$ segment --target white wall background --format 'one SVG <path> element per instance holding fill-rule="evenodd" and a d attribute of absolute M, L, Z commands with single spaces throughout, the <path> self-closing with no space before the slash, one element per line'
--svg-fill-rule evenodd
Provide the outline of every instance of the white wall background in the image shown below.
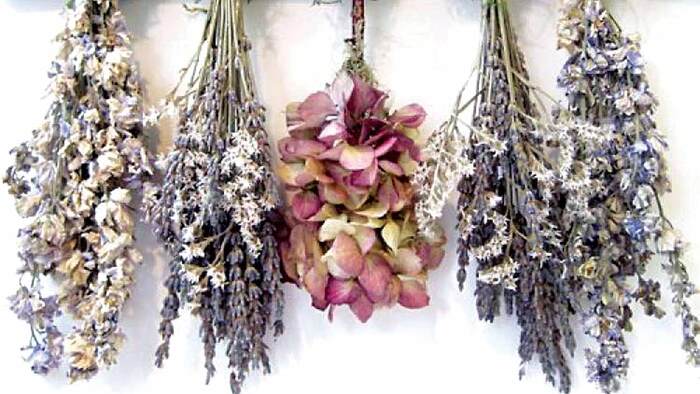
<path fill-rule="evenodd" d="M 432 307 L 417 312 L 398 309 L 378 313 L 364 326 L 343 308 L 331 325 L 323 314 L 311 308 L 306 293 L 287 286 L 286 334 L 272 346 L 273 374 L 266 376 L 252 375 L 245 389 L 248 394 L 289 392 L 322 393 L 478 393 L 482 392 L 555 393 L 544 381 L 536 364 L 530 365 L 524 381 L 519 381 L 517 348 L 519 332 L 514 320 L 506 317 L 491 326 L 477 321 L 472 291 L 458 292 L 455 279 L 455 236 L 452 232 L 446 261 L 431 277 Z M 142 225 L 139 240 L 147 259 L 138 273 L 138 283 L 122 320 L 129 339 L 118 365 L 88 383 L 67 384 L 60 373 L 44 379 L 33 375 L 22 361 L 18 348 L 27 338 L 26 326 L 14 318 L 4 302 L 0 308 L 0 391 L 36 393 L 145 393 L 174 392 L 227 393 L 226 359 L 219 359 L 219 373 L 209 386 L 204 386 L 203 358 L 195 321 L 187 316 L 178 320 L 170 358 L 163 370 L 153 367 L 153 353 L 159 341 L 157 329 L 167 257 Z M 382 0 L 368 3 L 368 57 L 384 87 L 391 91 L 396 105 L 421 102 L 429 112 L 427 131 L 444 120 L 472 64 L 478 42 L 479 0 Z M 651 81 L 660 98 L 659 124 L 669 133 L 671 167 L 676 191 L 665 199 L 669 215 L 696 247 L 690 251 L 691 274 L 700 283 L 700 212 L 697 208 L 700 179 L 700 138 L 698 134 L 699 53 L 694 39 L 700 35 L 700 2 L 693 0 L 609 0 L 626 30 L 641 32 Z M 301 99 L 332 79 L 343 58 L 343 40 L 349 35 L 349 1 L 340 6 L 310 7 L 311 0 L 256 0 L 247 8 L 259 92 L 268 109 L 269 129 L 275 140 L 285 135 L 283 110 L 287 102 Z M 46 68 L 55 52 L 50 41 L 62 26 L 61 0 L 0 0 L 0 169 L 8 166 L 8 149 L 28 137 L 45 112 Z M 148 101 L 155 104 L 176 81 L 178 70 L 187 63 L 196 44 L 205 18 L 184 13 L 179 0 L 122 0 L 122 6 L 135 39 L 135 52 L 146 84 Z M 639 313 L 634 335 L 629 337 L 632 358 L 629 381 L 623 393 L 696 392 L 700 379 L 700 371 L 684 365 L 678 322 L 670 316 L 658 322 Z M 511 0 L 513 14 L 535 83 L 555 93 L 555 79 L 564 56 L 555 50 L 556 0 Z M 16 285 L 15 235 L 18 223 L 10 197 L 0 192 L 0 297 L 10 296 Z M 574 369 L 574 394 L 595 393 L 595 389 L 587 383 L 580 351 Z M 168 149 L 172 128 L 162 127 L 158 150 Z M 444 227 L 454 229 L 454 206 L 447 209 Z"/>

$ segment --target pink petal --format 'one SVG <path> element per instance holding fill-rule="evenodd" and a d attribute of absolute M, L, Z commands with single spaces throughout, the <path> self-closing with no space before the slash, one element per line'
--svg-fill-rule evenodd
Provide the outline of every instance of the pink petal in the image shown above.
<path fill-rule="evenodd" d="M 355 315 L 362 323 L 366 323 L 373 314 L 374 306 L 367 296 L 361 294 L 357 300 L 350 304 L 350 308 Z"/>
<path fill-rule="evenodd" d="M 359 277 L 359 283 L 365 291 L 370 300 L 374 302 L 380 302 L 386 298 L 388 289 L 392 276 L 391 269 L 387 263 L 379 256 L 375 254 L 371 254 L 367 256 L 365 269 Z"/>
<path fill-rule="evenodd" d="M 299 106 L 298 111 L 299 115 L 309 127 L 320 127 L 325 122 L 328 117 L 337 113 L 336 105 L 335 104 L 327 93 L 323 92 L 318 92 L 311 95 Z"/>
<path fill-rule="evenodd" d="M 342 280 L 331 277 L 328 282 L 325 292 L 325 298 L 329 303 L 333 305 L 350 304 L 356 301 L 361 296 L 361 290 L 356 281 L 352 280 Z"/>
<path fill-rule="evenodd" d="M 334 184 L 322 184 L 319 188 L 319 193 L 322 200 L 331 204 L 337 205 L 342 204 L 347 201 L 348 197 L 348 193 L 344 189 L 338 185 Z"/>
<path fill-rule="evenodd" d="M 351 183 L 353 186 L 368 187 L 373 186 L 377 179 L 378 171 L 378 162 L 373 159 L 373 163 L 367 168 L 361 171 L 357 171 L 352 173 L 351 178 Z"/>
<path fill-rule="evenodd" d="M 338 121 L 333 121 L 324 127 L 320 134 L 319 133 L 318 139 L 331 146 L 335 140 L 343 138 L 347 135 L 345 125 Z"/>
<path fill-rule="evenodd" d="M 381 304 L 389 307 L 394 306 L 398 302 L 400 294 L 401 288 L 401 283 L 400 279 L 396 276 L 392 275 L 388 284 L 385 297 L 381 302 Z"/>
<path fill-rule="evenodd" d="M 360 135 L 358 140 L 359 144 L 364 145 L 371 145 L 368 143 L 368 139 L 378 134 L 382 134 L 388 130 L 392 130 L 391 129 L 386 122 L 380 119 L 374 118 L 367 118 L 362 121 L 360 131 Z"/>
<path fill-rule="evenodd" d="M 299 220 L 303 221 L 311 217 L 318 212 L 321 207 L 321 201 L 315 193 L 309 191 L 297 193 L 292 200 L 292 209 L 295 217 Z"/>
<path fill-rule="evenodd" d="M 388 205 L 392 212 L 398 212 L 407 204 L 410 196 L 408 194 L 404 185 L 394 177 L 388 177 L 380 187 L 377 196 L 378 200 Z"/>
<path fill-rule="evenodd" d="M 326 160 L 337 161 L 340 159 L 344 146 L 343 144 L 338 144 L 332 148 L 325 151 L 317 156 L 317 159 L 322 160 Z"/>
<path fill-rule="evenodd" d="M 392 149 L 399 152 L 409 151 L 416 146 L 415 142 L 411 139 L 405 135 L 397 132 L 396 136 L 397 140 Z"/>
<path fill-rule="evenodd" d="M 403 170 L 400 165 L 394 162 L 386 160 L 380 160 L 378 164 L 381 169 L 388 173 L 392 175 L 399 176 L 403 176 L 404 174 Z"/>
<path fill-rule="evenodd" d="M 444 249 L 440 246 L 436 245 L 432 245 L 426 242 L 420 242 L 416 244 L 416 251 L 417 255 L 421 258 L 422 263 L 424 267 L 430 270 L 437 268 L 441 262 L 444 257 L 445 253 Z"/>
<path fill-rule="evenodd" d="M 426 117 L 426 113 L 422 106 L 415 104 L 411 104 L 400 109 L 395 112 L 390 116 L 389 120 L 393 123 L 397 123 L 409 128 L 416 128 L 420 126 L 424 121 Z"/>
<path fill-rule="evenodd" d="M 374 151 L 371 147 L 365 146 L 353 146 L 347 145 L 343 150 L 340 157 L 340 164 L 346 169 L 354 171 L 357 170 L 362 170 L 368 168 L 374 162 L 375 156 Z"/>
<path fill-rule="evenodd" d="M 351 77 L 346 73 L 340 73 L 335 79 L 329 88 L 329 94 L 331 98 L 338 106 L 343 107 L 348 101 L 354 89 L 354 83 Z"/>
<path fill-rule="evenodd" d="M 394 137 L 402 134 L 397 132 L 390 127 L 385 127 L 380 131 L 372 135 L 365 141 L 364 145 L 374 146 L 374 145 L 383 139 L 388 138 Z"/>
<path fill-rule="evenodd" d="M 375 157 L 380 157 L 389 152 L 393 147 L 398 140 L 398 138 L 396 137 L 392 137 L 387 139 L 380 145 L 380 146 L 375 149 Z"/>
<path fill-rule="evenodd" d="M 327 147 L 323 144 L 319 142 L 310 140 L 306 140 L 290 137 L 286 137 L 278 142 L 278 147 L 282 160 L 287 162 L 301 159 L 309 157 L 315 157 L 327 150 Z"/>
<path fill-rule="evenodd" d="M 345 180 L 351 173 L 351 171 L 347 170 L 341 166 L 337 164 L 330 162 L 325 162 L 325 166 L 327 171 L 337 184 L 344 184 Z"/>
<path fill-rule="evenodd" d="M 423 266 L 421 258 L 412 250 L 408 248 L 400 248 L 397 253 L 395 261 L 394 271 L 400 274 L 414 276 L 419 274 L 423 270 Z"/>
<path fill-rule="evenodd" d="M 423 284 L 416 280 L 409 279 L 401 281 L 401 289 L 398 301 L 400 305 L 410 309 L 417 309 L 425 307 L 429 304 L 429 297 L 427 293 L 426 288 Z"/>
<path fill-rule="evenodd" d="M 359 276 L 364 268 L 365 264 L 365 260 L 357 243 L 351 236 L 341 232 L 337 236 L 329 253 L 328 266 L 329 270 L 333 276 L 344 279 L 353 278 Z"/>
<path fill-rule="evenodd" d="M 313 266 L 306 274 L 304 277 L 304 286 L 311 295 L 314 300 L 325 300 L 326 290 L 329 276 L 327 270 L 323 264 L 318 263 Z M 314 306 L 323 306 L 323 303 L 314 302 Z M 324 307 L 318 309 L 325 309 L 325 305 Z"/>
<path fill-rule="evenodd" d="M 409 148 L 410 157 L 414 160 L 420 162 L 424 161 L 425 159 L 423 153 L 418 145 L 415 144 Z"/>
<path fill-rule="evenodd" d="M 360 248 L 362 254 L 365 255 L 370 251 L 375 244 L 377 240 L 376 234 L 374 230 L 368 227 L 360 226 L 356 226 L 355 230 L 355 234 L 353 236 L 357 242 Z"/>
<path fill-rule="evenodd" d="M 385 95 L 385 93 L 373 87 L 361 78 L 357 76 L 353 76 L 354 88 L 347 104 L 347 110 L 352 117 L 357 120 L 365 116 L 368 111 L 375 108 Z"/>

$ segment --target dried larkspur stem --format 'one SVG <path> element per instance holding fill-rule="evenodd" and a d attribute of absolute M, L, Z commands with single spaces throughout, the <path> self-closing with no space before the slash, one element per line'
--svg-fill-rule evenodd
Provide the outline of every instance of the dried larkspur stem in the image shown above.
<path fill-rule="evenodd" d="M 145 201 L 149 220 L 155 225 L 155 232 L 173 256 L 165 285 L 168 291 L 163 305 L 160 331 L 163 341 L 156 353 L 156 364 L 160 367 L 169 355 L 169 342 L 173 332 L 173 323 L 182 307 L 190 306 L 192 313 L 200 319 L 200 334 L 203 342 L 208 383 L 215 371 L 213 360 L 218 342 L 226 343 L 232 392 L 239 393 L 243 382 L 251 370 L 261 368 L 267 373 L 270 368 L 265 336 L 272 331 L 276 335 L 281 334 L 283 298 L 275 232 L 275 214 L 278 198 L 270 168 L 269 149 L 264 124 L 264 110 L 256 99 L 249 57 L 250 46 L 244 34 L 242 0 L 213 0 L 210 5 L 201 45 L 183 79 L 190 77 L 183 93 L 176 97 L 177 88 L 169 98 L 171 106 L 180 112 L 174 149 L 159 161 L 164 173 L 162 188 L 150 190 Z"/>
<path fill-rule="evenodd" d="M 566 0 L 562 6 L 562 16 L 559 26 L 559 44 L 571 54 L 559 77 L 559 84 L 566 94 L 570 110 L 582 121 L 609 129 L 613 137 L 600 147 L 584 146 L 591 153 L 592 182 L 606 186 L 595 190 L 588 202 L 588 218 L 581 226 L 568 226 L 572 236 L 571 259 L 577 263 L 577 271 L 582 279 L 582 298 L 586 300 L 583 315 L 586 332 L 597 341 L 595 348 L 586 350 L 590 380 L 597 383 L 603 392 L 616 392 L 627 373 L 629 361 L 623 331 L 631 329 L 632 304 L 635 300 L 641 304 L 646 314 L 661 318 L 665 313 L 656 305 L 660 297 L 660 284 L 644 274 L 656 255 L 663 256 L 667 262 L 664 266 L 669 275 L 675 309 L 683 324 L 683 348 L 687 353 L 691 364 L 700 365 L 700 350 L 696 341 L 700 326 L 686 299 L 697 292 L 682 261 L 684 244 L 664 214 L 660 200 L 661 195 L 671 189 L 664 156 L 667 146 L 664 137 L 657 128 L 654 116 L 657 101 L 649 87 L 637 37 L 624 35 L 616 22 L 598 0 Z"/>
<path fill-rule="evenodd" d="M 71 380 L 86 379 L 115 363 L 124 339 L 119 323 L 122 308 L 129 295 L 135 268 L 143 259 L 134 246 L 134 222 L 131 211 L 132 193 L 151 172 L 147 154 L 139 138 L 142 133 L 142 100 L 137 70 L 131 60 L 130 39 L 123 18 L 114 0 L 87 0 L 68 12 L 68 25 L 58 38 L 63 48 L 50 70 L 52 102 L 43 124 L 33 132 L 32 139 L 13 149 L 14 163 L 8 170 L 4 180 L 16 201 L 17 210 L 28 222 L 20 231 L 20 256 L 24 264 L 19 271 L 23 278 L 21 287 L 11 299 L 13 311 L 32 328 L 28 359 L 36 373 L 45 374 L 60 366 L 64 355 L 68 358 L 68 375 Z M 73 317 L 73 330 L 65 334 L 58 331 L 56 319 L 61 315 Z M 41 285 L 48 276 L 58 284 L 58 294 L 49 296 Z"/>

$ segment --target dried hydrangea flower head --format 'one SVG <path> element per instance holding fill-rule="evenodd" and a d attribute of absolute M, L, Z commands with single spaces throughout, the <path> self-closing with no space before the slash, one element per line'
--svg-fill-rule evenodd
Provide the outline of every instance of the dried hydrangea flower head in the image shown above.
<path fill-rule="evenodd" d="M 696 339 L 700 332 L 700 323 L 690 309 L 687 299 L 697 292 L 682 261 L 684 244 L 665 215 L 659 198 L 671 188 L 664 156 L 667 146 L 664 137 L 658 129 L 654 117 L 657 101 L 649 87 L 637 37 L 624 35 L 617 23 L 598 0 L 570 0 L 562 3 L 562 17 L 559 24 L 559 44 L 571 54 L 559 77 L 559 84 L 566 94 L 569 106 L 578 119 L 609 129 L 613 137 L 599 149 L 587 149 L 595 152 L 592 168 L 593 182 L 607 186 L 596 190 L 589 200 L 589 216 L 584 225 L 568 228 L 574 235 L 572 258 L 579 264 L 575 268 L 582 280 L 583 297 L 588 301 L 583 315 L 586 332 L 596 340 L 596 348 L 586 350 L 590 380 L 597 383 L 602 391 L 608 393 L 618 390 L 627 373 L 629 358 L 623 330 L 631 330 L 632 304 L 637 300 L 648 315 L 659 317 L 665 315 L 657 304 L 660 298 L 660 284 L 644 274 L 656 255 L 663 256 L 670 281 L 676 313 L 681 318 L 683 329 L 683 348 L 687 353 L 691 364 L 700 366 L 700 351 Z"/>
<path fill-rule="evenodd" d="M 274 234 L 274 216 L 278 198 L 271 170 L 267 135 L 264 129 L 264 110 L 256 98 L 249 55 L 250 45 L 245 35 L 242 0 L 213 0 L 210 4 L 201 45 L 183 79 L 188 80 L 183 93 L 177 86 L 168 101 L 180 111 L 174 149 L 158 161 L 164 172 L 162 187 L 147 192 L 145 203 L 149 220 L 154 224 L 156 233 L 173 257 L 170 264 L 170 274 L 165 284 L 168 292 L 163 304 L 160 331 L 162 342 L 156 353 L 156 364 L 160 367 L 168 356 L 174 321 L 183 307 L 192 307 L 191 312 L 200 319 L 208 382 L 215 372 L 214 359 L 217 343 L 224 342 L 229 360 L 231 390 L 237 394 L 250 370 L 261 368 L 267 373 L 270 368 L 266 338 L 267 333 L 281 334 L 283 299 L 278 249 Z"/>
<path fill-rule="evenodd" d="M 423 108 L 415 104 L 390 112 L 386 107 L 387 94 L 374 86 L 369 69 L 362 58 L 362 34 L 364 22 L 364 1 L 353 1 L 353 30 L 355 38 L 351 42 L 350 56 L 336 79 L 326 90 L 314 93 L 303 102 L 290 104 L 287 109 L 288 137 L 280 141 L 279 150 L 282 162 L 279 174 L 284 183 L 289 207 L 286 217 L 290 230 L 281 243 L 282 257 L 287 277 L 308 291 L 316 308 L 329 311 L 331 317 L 335 307 L 347 304 L 360 321 L 366 322 L 377 308 L 399 304 L 408 308 L 422 308 L 429 302 L 426 286 L 427 272 L 439 265 L 443 256 L 444 235 L 429 240 L 417 234 L 414 210 L 414 189 L 409 182 L 423 156 L 417 143 L 418 129 L 426 117 Z"/>
<path fill-rule="evenodd" d="M 132 193 L 151 172 L 146 152 L 139 138 L 142 133 L 142 100 L 137 70 L 131 59 L 130 40 L 123 17 L 114 0 L 87 0 L 68 12 L 67 28 L 58 36 L 62 48 L 50 71 L 52 103 L 43 124 L 33 132 L 32 139 L 13 149 L 14 164 L 8 169 L 4 180 L 16 201 L 17 210 L 27 223 L 20 231 L 21 287 L 11 299 L 11 309 L 32 328 L 28 359 L 36 373 L 45 374 L 61 365 L 62 358 L 67 355 L 68 375 L 71 380 L 90 378 L 100 370 L 114 364 L 124 339 L 119 323 L 121 311 L 128 297 L 136 266 L 143 259 L 134 246 L 134 222 L 131 211 Z M 73 330 L 65 334 L 59 331 L 56 320 L 61 315 L 73 318 Z M 49 296 L 43 286 L 46 276 L 56 280 L 58 294 Z"/>
<path fill-rule="evenodd" d="M 483 2 L 482 37 L 475 96 L 462 104 L 460 98 L 450 121 L 433 137 L 438 145 L 447 140 L 459 145 L 463 152 L 454 147 L 452 157 L 439 162 L 444 168 L 449 163 L 464 175 L 459 184 L 459 211 L 458 280 L 461 290 L 467 278 L 466 265 L 475 263 L 477 268 L 476 307 L 481 320 L 492 321 L 499 315 L 502 301 L 508 314 L 515 312 L 521 331 L 519 351 L 523 365 L 537 356 L 547 380 L 564 392 L 570 391 L 571 379 L 566 353 L 573 355 L 575 344 L 570 319 L 575 305 L 569 271 L 565 259 L 565 242 L 559 223 L 565 215 L 573 224 L 581 219 L 582 206 L 560 207 L 561 195 L 574 196 L 584 195 L 590 186 L 587 165 L 582 159 L 584 153 L 575 149 L 581 138 L 597 138 L 600 134 L 596 128 L 575 120 L 567 111 L 560 109 L 554 118 L 550 117 L 543 103 L 548 96 L 529 82 L 524 56 L 520 50 L 510 20 L 507 1 Z M 424 171 L 441 188 L 439 193 L 425 199 L 427 223 L 438 216 L 452 182 L 438 165 L 429 162 Z M 467 142 L 460 134 L 458 115 L 473 103 L 474 116 L 471 124 L 463 123 L 469 134 Z"/>

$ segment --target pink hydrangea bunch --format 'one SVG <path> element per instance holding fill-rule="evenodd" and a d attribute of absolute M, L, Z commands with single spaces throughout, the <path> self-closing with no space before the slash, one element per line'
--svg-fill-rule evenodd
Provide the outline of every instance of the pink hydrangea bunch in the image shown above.
<path fill-rule="evenodd" d="M 321 310 L 329 309 L 331 319 L 335 306 L 347 305 L 362 323 L 367 321 L 377 307 L 389 307 L 398 304 L 411 309 L 425 307 L 429 302 L 426 286 L 427 272 L 437 267 L 444 256 L 444 234 L 432 241 L 418 236 L 414 209 L 414 191 L 409 180 L 421 160 L 421 151 L 416 142 L 419 133 L 417 129 L 425 120 L 425 112 L 421 106 L 412 104 L 391 113 L 386 108 L 387 95 L 359 77 L 342 72 L 326 90 L 312 94 L 304 102 L 290 104 L 287 109 L 288 136 L 278 143 L 282 164 L 278 172 L 284 184 L 289 208 L 286 217 L 289 230 L 280 242 L 285 274 L 311 294 L 313 306 Z"/>

